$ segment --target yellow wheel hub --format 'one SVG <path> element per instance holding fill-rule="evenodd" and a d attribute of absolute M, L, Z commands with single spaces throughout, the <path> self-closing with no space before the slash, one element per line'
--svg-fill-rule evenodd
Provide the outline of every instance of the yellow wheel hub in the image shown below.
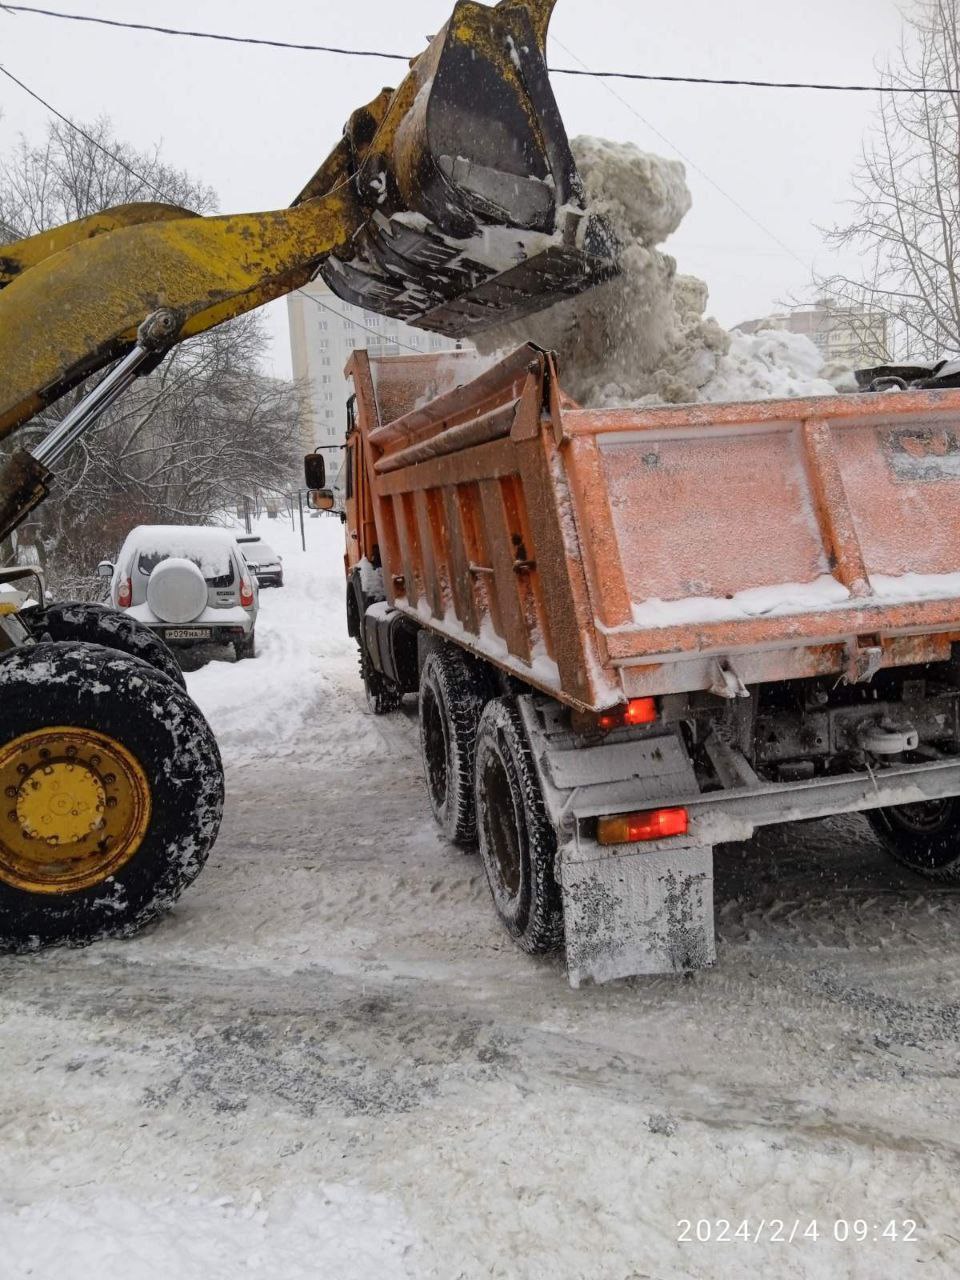
<path fill-rule="evenodd" d="M 68 893 L 94 887 L 116 873 L 139 848 L 150 822 L 151 788 L 142 766 L 126 748 L 105 734 L 72 727 L 51 727 L 23 735 L 0 748 L 0 881 L 34 893 Z"/>

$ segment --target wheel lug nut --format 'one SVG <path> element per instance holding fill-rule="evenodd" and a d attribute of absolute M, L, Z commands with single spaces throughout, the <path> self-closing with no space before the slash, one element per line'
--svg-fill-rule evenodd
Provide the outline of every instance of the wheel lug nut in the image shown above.
<path fill-rule="evenodd" d="M 22 763 L 17 766 L 17 771 L 21 776 L 25 776 L 29 771 L 29 766 L 23 763 Z"/>
<path fill-rule="evenodd" d="M 8 786 L 5 790 L 5 795 L 9 798 L 15 798 L 18 792 L 18 788 L 12 786 Z"/>
<path fill-rule="evenodd" d="M 113 785 L 116 781 L 116 775 L 112 773 L 108 773 L 103 776 L 103 782 L 107 785 Z"/>
<path fill-rule="evenodd" d="M 116 797 L 108 797 L 106 800 L 106 804 L 107 808 L 115 808 L 117 804 L 117 800 Z"/>

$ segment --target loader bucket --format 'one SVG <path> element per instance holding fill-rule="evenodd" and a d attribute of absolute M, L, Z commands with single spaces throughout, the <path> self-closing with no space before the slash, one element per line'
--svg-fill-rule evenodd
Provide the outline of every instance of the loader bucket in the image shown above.
<path fill-rule="evenodd" d="M 459 0 L 446 27 L 434 38 L 399 89 L 354 114 L 345 131 L 347 166 L 366 217 L 348 252 L 326 259 L 321 274 L 333 291 L 349 303 L 454 337 L 464 337 L 543 309 L 617 274 L 617 244 L 604 220 L 586 210 L 582 186 L 549 81 L 545 59 L 546 28 L 555 0 L 507 0 L 493 7 L 470 0 Z"/>

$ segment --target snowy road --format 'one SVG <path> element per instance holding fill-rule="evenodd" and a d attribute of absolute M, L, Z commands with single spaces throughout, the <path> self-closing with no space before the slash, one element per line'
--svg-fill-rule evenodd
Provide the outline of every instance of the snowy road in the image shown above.
<path fill-rule="evenodd" d="M 257 661 L 210 664 L 187 678 L 220 738 L 228 768 L 228 816 L 207 870 L 173 915 L 135 941 L 0 961 L 0 1278 L 356 1279 L 636 1280 L 641 1277 L 955 1276 L 960 1268 L 960 933 L 960 890 L 929 885 L 890 867 L 859 820 L 781 829 L 716 855 L 720 966 L 684 980 L 643 980 L 571 992 L 559 964 L 518 954 L 494 918 L 477 858 L 443 845 L 422 798 L 413 712 L 379 721 L 365 713 L 342 617 L 339 523 L 310 520 L 307 556 L 291 534 L 268 528 L 284 553 L 288 587 L 263 593 Z M 748 1221 L 752 1239 L 678 1243 L 678 1219 Z M 882 1238 L 887 1222 L 917 1221 L 913 1240 Z M 866 1222 L 866 1240 L 835 1240 L 855 1218 Z M 776 1218 L 794 1243 L 776 1242 Z"/>

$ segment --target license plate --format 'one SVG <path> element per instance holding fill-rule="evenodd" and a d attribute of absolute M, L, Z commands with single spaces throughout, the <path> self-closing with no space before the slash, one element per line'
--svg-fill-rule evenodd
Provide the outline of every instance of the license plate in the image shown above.
<path fill-rule="evenodd" d="M 208 640 L 211 636 L 211 632 L 209 628 L 167 628 L 164 633 L 167 639 L 174 640 Z"/>

